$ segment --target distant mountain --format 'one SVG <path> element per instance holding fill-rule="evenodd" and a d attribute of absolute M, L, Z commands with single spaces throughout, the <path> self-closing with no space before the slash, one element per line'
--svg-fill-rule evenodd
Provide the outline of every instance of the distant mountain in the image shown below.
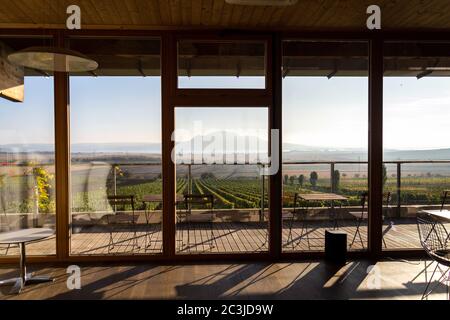
<path fill-rule="evenodd" d="M 8 144 L 4 145 L 0 145 L 0 153 L 4 152 L 13 153 L 18 153 L 22 152 L 26 153 L 41 152 L 39 153 L 46 152 L 54 152 L 54 145 L 52 144 Z"/>
<path fill-rule="evenodd" d="M 111 153 L 115 152 L 120 153 L 148 153 L 155 154 L 153 153 L 161 154 L 161 143 L 96 143 L 92 144 L 88 143 L 84 143 L 82 144 L 72 144 L 71 149 L 71 153 Z"/>
<path fill-rule="evenodd" d="M 450 148 L 445 149 L 441 149 L 421 150 L 404 150 L 406 151 L 398 150 L 394 150 L 386 151 L 384 155 L 384 160 L 416 160 L 443 160 L 450 159 Z"/>
<path fill-rule="evenodd" d="M 300 145 L 289 143 L 283 144 L 283 159 L 286 161 L 328 161 L 332 160 L 343 161 L 367 161 L 367 150 L 345 148 L 335 149 L 328 147 L 320 147 Z M 111 154 L 115 153 L 132 154 L 161 154 L 161 143 L 84 143 L 82 144 L 72 144 L 71 149 L 71 153 L 82 153 L 96 154 L 100 153 Z M 419 150 L 385 150 L 384 155 L 384 161 L 405 160 L 445 160 L 450 159 L 450 148 L 445 149 Z M 26 153 L 54 153 L 54 144 L 10 144 L 8 145 L 0 145 L 0 153 L 17 153 L 21 152 Z M 260 152 L 266 152 L 268 142 L 254 137 L 250 139 L 250 153 L 255 152 L 257 145 Z M 207 144 L 211 141 L 212 135 L 203 137 L 203 144 L 209 151 L 213 147 Z M 179 144 L 179 147 L 183 147 L 185 152 L 191 151 L 190 145 L 193 140 Z M 242 153 L 245 148 L 245 140 L 239 140 L 238 145 L 237 152 Z M 227 147 L 225 152 L 233 154 L 236 149 L 233 147 Z M 195 154 L 201 149 L 194 149 Z M 217 154 L 222 150 L 216 150 Z"/>
<path fill-rule="evenodd" d="M 161 143 L 83 143 L 81 144 L 71 144 L 71 153 L 161 153 Z M 54 152 L 54 144 L 9 144 L 7 145 L 0 145 L 0 152 L 24 152 L 28 153 L 47 152 Z"/>

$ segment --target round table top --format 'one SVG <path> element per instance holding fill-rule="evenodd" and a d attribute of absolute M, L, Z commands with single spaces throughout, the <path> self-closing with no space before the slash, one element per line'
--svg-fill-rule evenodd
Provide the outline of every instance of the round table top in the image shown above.
<path fill-rule="evenodd" d="M 11 244 L 24 243 L 33 241 L 42 240 L 51 236 L 54 234 L 54 230 L 47 228 L 31 228 L 29 229 L 24 229 L 2 233 L 0 233 L 0 244 Z"/>

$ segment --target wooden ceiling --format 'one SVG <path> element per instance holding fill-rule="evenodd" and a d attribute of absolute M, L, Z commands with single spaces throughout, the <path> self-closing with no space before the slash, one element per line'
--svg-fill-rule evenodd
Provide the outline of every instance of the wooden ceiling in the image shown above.
<path fill-rule="evenodd" d="M 250 6 L 231 5 L 222 0 L 13 0 L 0 0 L 0 28 L 39 28 L 46 27 L 65 28 L 66 6 L 73 4 L 79 5 L 82 11 L 82 29 L 221 29 L 225 28 L 273 30 L 306 30 L 329 31 L 333 30 L 360 31 L 366 30 L 367 6 L 376 3 L 382 8 L 382 30 L 450 30 L 450 0 L 299 0 L 296 5 L 284 7 Z"/>

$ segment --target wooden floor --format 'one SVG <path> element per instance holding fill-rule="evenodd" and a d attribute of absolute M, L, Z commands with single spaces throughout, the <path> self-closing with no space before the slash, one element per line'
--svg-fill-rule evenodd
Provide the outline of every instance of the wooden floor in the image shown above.
<path fill-rule="evenodd" d="M 177 234 L 176 238 L 177 250 L 178 254 L 201 253 L 254 252 L 267 251 L 267 223 L 243 223 L 226 222 L 212 224 L 213 228 L 211 233 L 211 224 L 207 223 L 183 224 L 177 225 Z M 94 226 L 72 234 L 71 241 L 72 254 L 79 255 L 130 254 L 157 254 L 162 252 L 162 234 L 160 225 L 156 224 L 149 227 L 141 226 L 135 229 L 136 233 L 129 227 L 116 228 L 113 233 L 114 246 L 110 246 L 110 233 L 107 227 Z M 294 251 L 324 251 L 324 231 L 333 227 L 328 223 L 308 223 L 308 232 L 304 228 L 302 236 L 302 226 L 301 222 L 295 222 L 292 227 L 292 234 L 290 235 L 289 223 L 285 223 L 283 229 L 283 250 L 287 252 Z M 385 249 L 420 248 L 415 221 L 403 219 L 384 226 Z M 362 250 L 367 248 L 367 225 L 360 226 L 361 239 L 357 236 L 352 247 L 350 244 L 356 231 L 356 226 L 354 222 L 342 221 L 338 227 L 348 233 L 349 250 Z M 46 254 L 50 255 L 55 253 L 55 238 L 27 245 L 27 254 L 32 255 Z M 17 255 L 18 251 L 15 246 L 8 249 L 4 246 L 0 246 L 0 254 Z"/>
<path fill-rule="evenodd" d="M 349 262 L 343 267 L 334 267 L 318 261 L 307 262 L 210 264 L 174 265 L 137 264 L 130 265 L 122 264 L 81 265 L 81 290 L 71 290 L 67 289 L 67 279 L 66 266 L 55 267 L 39 265 L 33 265 L 28 269 L 40 275 L 53 275 L 57 280 L 53 283 L 27 286 L 20 295 L 8 295 L 9 287 L 0 287 L 0 299 L 217 299 L 391 299 L 420 299 L 426 285 L 423 261 L 415 261 L 397 260 L 377 262 L 372 268 L 368 261 L 357 261 Z M 6 279 L 17 275 L 16 266 L 0 266 L 0 279 Z M 429 296 L 429 300 L 446 299 L 446 286 L 432 282 L 438 284 L 437 289 Z M 433 269 L 429 268 L 428 277 Z"/>

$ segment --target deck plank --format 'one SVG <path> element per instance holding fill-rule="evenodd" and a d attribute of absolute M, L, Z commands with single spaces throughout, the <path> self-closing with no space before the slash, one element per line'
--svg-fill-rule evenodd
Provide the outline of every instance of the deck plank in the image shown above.
<path fill-rule="evenodd" d="M 178 254 L 200 253 L 263 252 L 269 250 L 266 242 L 267 232 L 267 223 L 253 222 L 246 223 L 224 222 L 214 223 L 214 239 L 211 239 L 211 232 L 208 223 L 190 223 L 189 229 L 185 224 L 177 225 L 176 240 L 177 240 L 176 249 Z M 71 255 L 140 254 L 162 254 L 162 231 L 161 224 L 155 224 L 150 226 L 137 226 L 136 235 L 139 248 L 133 245 L 134 231 L 129 227 L 122 227 L 114 232 L 115 247 L 108 253 L 109 235 L 109 229 L 105 226 L 90 227 L 71 235 Z M 302 224 L 296 221 L 293 225 L 292 232 L 293 243 L 288 241 L 289 223 L 284 222 L 282 231 L 283 251 L 287 252 L 310 251 L 323 251 L 325 230 L 330 228 L 330 223 L 322 222 L 308 222 L 309 248 L 305 236 L 300 237 Z M 419 248 L 420 245 L 416 225 L 412 219 L 409 221 L 394 221 L 393 227 L 388 229 L 384 237 L 388 249 Z M 52 237 L 51 239 L 31 244 L 27 248 L 28 255 L 48 255 L 55 254 L 56 239 Z M 367 249 L 367 224 L 363 224 L 360 228 L 364 245 L 363 249 L 358 237 L 350 250 L 360 250 Z M 348 243 L 350 243 L 356 230 L 356 225 L 354 221 L 344 221 L 340 226 L 348 235 Z M 13 247 L 8 251 L 8 255 L 18 255 L 18 247 Z M 210 242 L 215 239 L 214 246 L 210 248 Z M 149 247 L 145 246 L 148 233 Z M 0 256 L 5 254 L 5 250 L 1 249 Z M 188 243 L 188 231 L 190 239 Z M 386 224 L 383 229 L 388 228 Z"/>

